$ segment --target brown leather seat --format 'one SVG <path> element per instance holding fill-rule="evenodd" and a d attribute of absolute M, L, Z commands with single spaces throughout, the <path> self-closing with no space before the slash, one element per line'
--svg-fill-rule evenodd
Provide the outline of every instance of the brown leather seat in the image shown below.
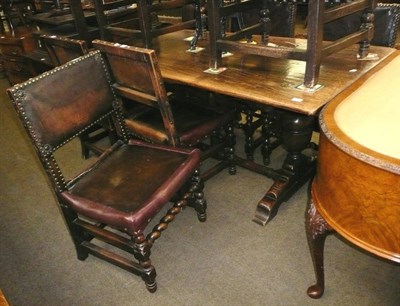
<path fill-rule="evenodd" d="M 93 46 L 103 52 L 106 57 L 111 68 L 114 85 L 117 94 L 126 99 L 127 108 L 126 123 L 131 133 L 137 137 L 152 142 L 169 144 L 179 147 L 198 147 L 202 149 L 202 160 L 212 156 L 223 161 L 207 169 L 202 175 L 205 180 L 228 166 L 230 174 L 236 173 L 234 161 L 234 148 L 235 140 L 233 132 L 233 126 L 237 117 L 235 108 L 218 110 L 216 106 L 207 107 L 209 93 L 196 91 L 190 92 L 183 85 L 176 93 L 167 92 L 162 79 L 160 70 L 154 50 L 125 46 L 95 39 Z M 133 107 L 133 112 L 129 111 L 129 107 Z"/>
<path fill-rule="evenodd" d="M 203 184 L 198 172 L 200 153 L 198 149 L 188 150 L 161 145 L 154 145 L 131 139 L 121 113 L 121 102 L 115 96 L 109 80 L 109 73 L 101 53 L 97 50 L 28 81 L 7 90 L 49 179 L 74 242 L 79 259 L 84 260 L 90 253 L 142 277 L 149 291 L 154 292 L 156 288 L 156 271 L 149 258 L 152 245 L 178 213 L 187 205 L 195 207 L 200 221 L 206 221 L 206 202 L 202 194 Z M 56 158 L 58 149 L 101 120 L 111 117 L 119 136 L 118 141 L 108 149 L 90 166 L 71 179 L 64 176 Z M 145 236 L 148 224 L 166 204 L 171 201 L 175 203 L 157 225 Z M 114 248 L 133 254 L 132 258 L 125 256 L 120 252 L 114 252 Z"/>

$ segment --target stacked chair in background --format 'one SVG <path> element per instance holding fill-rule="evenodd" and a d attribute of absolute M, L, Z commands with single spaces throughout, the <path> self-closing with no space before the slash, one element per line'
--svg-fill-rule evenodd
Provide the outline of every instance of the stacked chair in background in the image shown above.
<path fill-rule="evenodd" d="M 140 44 L 146 48 L 153 48 L 153 38 L 165 34 L 184 29 L 196 29 L 195 36 L 201 35 L 201 23 L 200 0 L 176 0 L 164 1 L 132 0 L 120 0 L 112 1 L 94 0 L 97 20 L 99 26 L 101 39 L 116 42 L 130 44 Z M 175 18 L 164 18 L 171 12 L 172 15 L 179 15 Z M 194 14 L 188 17 L 185 11 L 190 11 Z M 194 6 L 194 10 L 185 9 L 190 6 Z"/>
<path fill-rule="evenodd" d="M 374 11 L 374 36 L 371 41 L 371 44 L 380 46 L 393 47 L 400 49 L 400 45 L 397 44 L 397 40 L 400 24 L 400 3 L 378 3 Z M 361 13 L 356 13 L 343 17 L 332 22 L 328 23 L 324 26 L 324 39 L 329 40 L 335 40 L 346 35 L 353 32 L 361 26 Z"/>

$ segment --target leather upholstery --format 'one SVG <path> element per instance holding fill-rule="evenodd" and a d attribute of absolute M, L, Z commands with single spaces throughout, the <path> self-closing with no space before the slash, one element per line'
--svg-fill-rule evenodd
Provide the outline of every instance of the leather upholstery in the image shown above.
<path fill-rule="evenodd" d="M 85 41 L 81 40 L 72 39 L 60 36 L 50 35 L 41 35 L 40 40 L 45 47 L 52 62 L 55 67 L 66 63 L 83 55 L 87 54 L 89 50 Z M 103 150 L 94 143 L 108 136 L 110 144 L 114 143 L 116 139 L 112 126 L 106 119 L 97 125 L 94 125 L 80 135 L 82 157 L 86 159 L 89 157 L 91 152 L 97 155 L 101 154 Z"/>
<path fill-rule="evenodd" d="M 42 146 L 48 146 L 55 148 L 62 144 L 67 139 L 75 135 L 103 115 L 112 111 L 112 106 L 109 102 L 115 99 L 112 92 L 109 88 L 109 81 L 103 71 L 103 67 L 98 63 L 102 61 L 99 53 L 95 56 L 90 57 L 90 60 L 80 61 L 80 65 L 74 65 L 67 69 L 67 66 L 50 71 L 45 78 L 40 79 L 40 82 L 35 82 L 28 86 L 28 84 L 17 91 L 25 96 L 21 102 L 21 106 L 28 117 L 33 118 L 30 121 L 31 130 L 34 134 L 36 143 Z M 79 76 L 79 83 L 75 80 Z M 86 90 L 90 90 L 89 94 Z"/>
<path fill-rule="evenodd" d="M 76 211 L 86 216 L 107 224 L 120 228 L 126 228 L 129 233 L 135 233 L 142 232 L 151 219 L 155 215 L 186 181 L 198 164 L 200 155 L 198 150 L 192 151 L 189 156 L 175 153 L 183 151 L 165 148 L 161 150 L 148 150 L 149 147 L 162 148 L 158 146 L 131 141 L 135 146 L 124 144 L 119 140 L 109 151 L 96 166 L 86 172 L 70 185 L 66 191 L 61 194 L 62 198 Z M 134 184 L 128 182 L 138 182 Z"/>

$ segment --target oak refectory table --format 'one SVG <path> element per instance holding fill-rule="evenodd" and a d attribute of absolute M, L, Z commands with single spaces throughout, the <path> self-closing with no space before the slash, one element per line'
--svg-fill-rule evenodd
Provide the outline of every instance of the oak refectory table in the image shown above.
<path fill-rule="evenodd" d="M 305 62 L 285 59 L 266 58 L 261 56 L 236 53 L 223 58 L 222 65 L 226 70 L 218 74 L 208 73 L 209 63 L 209 43 L 206 35 L 198 41 L 197 46 L 200 52 L 189 52 L 190 37 L 194 31 L 186 30 L 161 36 L 155 39 L 154 47 L 157 52 L 163 78 L 168 82 L 177 83 L 202 89 L 221 94 L 250 103 L 273 107 L 282 110 L 281 123 L 282 144 L 288 153 L 280 169 L 273 169 L 236 156 L 237 165 L 267 176 L 273 179 L 273 183 L 257 206 L 254 221 L 263 226 L 275 216 L 281 203 L 286 201 L 306 182 L 315 174 L 316 159 L 305 155 L 301 152 L 310 145 L 312 134 L 315 129 L 317 115 L 322 107 L 368 72 L 396 50 L 391 48 L 374 46 L 370 46 L 369 55 L 361 60 L 357 58 L 358 50 L 358 45 L 351 46 L 329 56 L 322 61 L 320 72 L 319 83 L 311 89 L 303 86 Z M 270 37 L 270 43 L 275 44 L 277 48 L 293 47 L 300 48 L 306 48 L 307 41 L 303 39 L 276 37 Z"/>

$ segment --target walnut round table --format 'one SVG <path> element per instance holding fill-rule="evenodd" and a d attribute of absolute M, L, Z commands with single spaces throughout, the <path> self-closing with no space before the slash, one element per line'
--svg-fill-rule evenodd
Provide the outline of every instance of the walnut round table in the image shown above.
<path fill-rule="evenodd" d="M 310 201 L 306 216 L 306 231 L 316 275 L 316 284 L 308 288 L 308 295 L 313 298 L 320 298 L 324 291 L 323 249 L 326 235 L 334 231 L 355 245 L 385 259 L 400 263 L 400 52 L 397 52 L 385 60 L 368 74 L 332 100 L 322 111 L 319 117 L 319 122 L 321 127 L 317 168 L 317 172 L 310 189 Z"/>

